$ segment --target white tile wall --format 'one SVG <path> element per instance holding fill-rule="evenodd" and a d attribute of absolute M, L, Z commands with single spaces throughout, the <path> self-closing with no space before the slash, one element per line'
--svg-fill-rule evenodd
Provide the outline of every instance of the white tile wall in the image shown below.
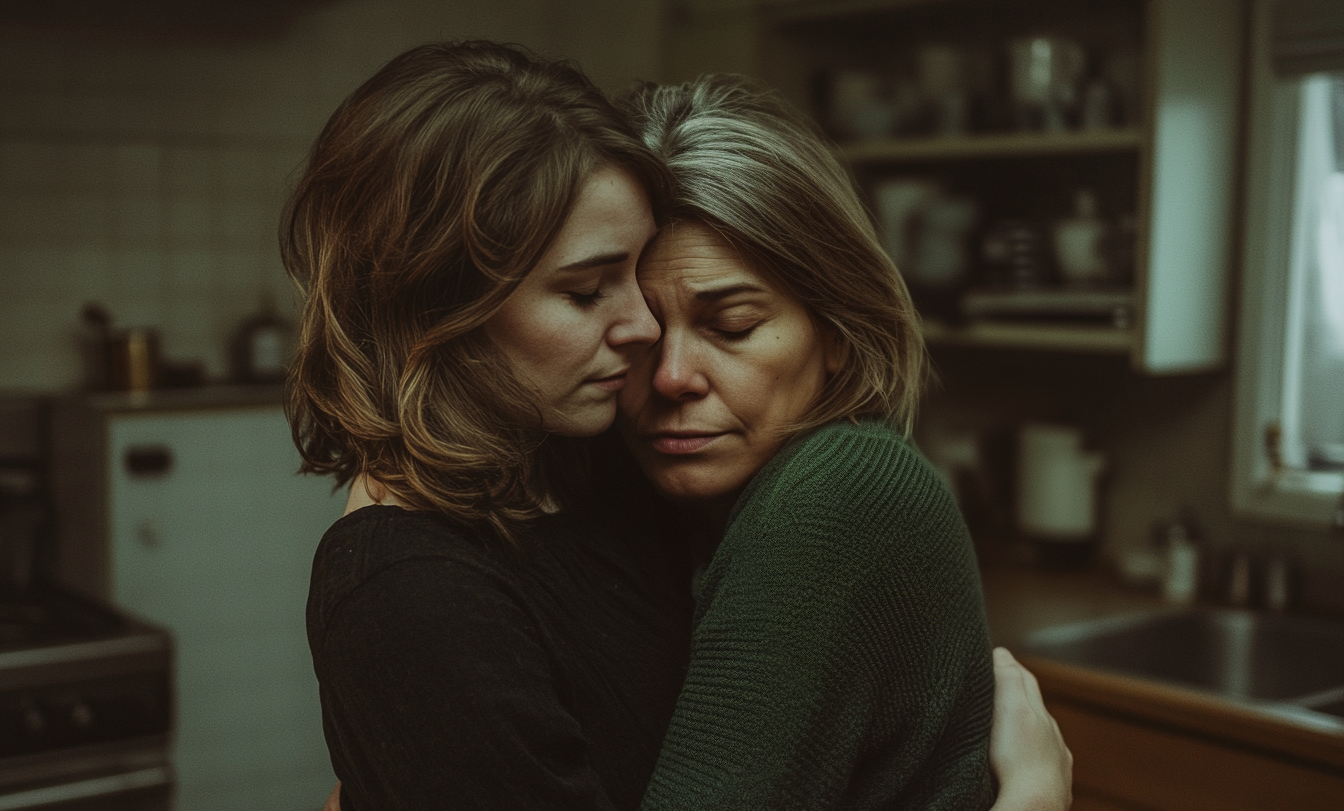
<path fill-rule="evenodd" d="M 490 0 L 331 0 L 300 13 L 288 28 L 259 38 L 174 40 L 119 31 L 37 29 L 0 24 L 0 389 L 57 390 L 81 384 L 80 311 L 85 302 L 101 301 L 121 326 L 157 326 L 167 358 L 203 361 L 214 377 L 226 374 L 225 347 L 231 331 L 268 295 L 283 308 L 294 300 L 276 249 L 277 224 L 290 177 L 335 105 L 380 65 L 409 46 L 433 39 L 475 36 L 519 42 L 592 64 L 604 85 L 651 74 L 659 0 L 517 0 L 505 4 Z M 570 19 L 575 32 L 555 31 L 555 19 Z M 605 44 L 616 38 L 627 45 L 616 57 Z"/>
<path fill-rule="evenodd" d="M 203 361 L 213 376 L 226 374 L 224 348 L 231 330 L 268 295 L 284 305 L 293 300 L 274 243 L 288 173 L 297 166 L 329 110 L 311 101 L 312 45 L 302 39 L 257 43 L 203 42 L 189 46 L 62 32 L 0 29 L 0 192 L 0 388 L 58 389 L 80 384 L 79 313 L 84 302 L 101 301 L 121 325 L 159 327 L 167 357 Z M 332 90 L 338 98 L 348 87 Z"/>
<path fill-rule="evenodd" d="M 121 325 L 159 326 L 167 356 L 205 360 L 212 374 L 224 373 L 222 349 L 231 326 L 256 307 L 263 290 L 289 300 L 274 241 L 285 177 L 274 166 L 300 163 L 306 145 L 300 141 L 228 139 L 205 147 L 164 134 L 153 139 L 87 131 L 52 143 L 35 143 L 22 133 L 10 134 L 0 145 L 0 252 L 0 378 L 6 386 L 51 388 L 75 384 L 81 375 L 74 352 L 80 306 L 87 301 L 101 301 Z"/>

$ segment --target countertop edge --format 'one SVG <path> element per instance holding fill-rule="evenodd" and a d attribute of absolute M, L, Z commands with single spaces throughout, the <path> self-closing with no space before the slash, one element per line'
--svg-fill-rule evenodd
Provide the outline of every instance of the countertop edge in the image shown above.
<path fill-rule="evenodd" d="M 1335 769 L 1344 770 L 1344 734 L 1310 728 L 1268 710 L 1236 704 L 1192 691 L 1144 680 L 1071 665 L 1021 652 L 1017 657 L 1036 677 L 1044 693 L 1053 698 L 1120 713 L 1158 726 L 1208 735 L 1240 745 Z"/>

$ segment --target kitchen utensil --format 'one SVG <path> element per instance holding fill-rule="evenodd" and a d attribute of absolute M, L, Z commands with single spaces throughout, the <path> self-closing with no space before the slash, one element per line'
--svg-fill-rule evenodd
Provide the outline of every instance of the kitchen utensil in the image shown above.
<path fill-rule="evenodd" d="M 1110 224 L 1099 215 L 1099 207 L 1095 193 L 1089 189 L 1081 188 L 1075 192 L 1073 212 L 1071 216 L 1058 220 L 1052 229 L 1056 263 L 1061 279 L 1067 284 L 1088 286 L 1110 282 L 1113 278 L 1109 250 L 1112 231 Z"/>
<path fill-rule="evenodd" d="M 890 135 L 898 124 L 899 108 L 888 96 L 882 76 L 873 71 L 848 69 L 840 69 L 831 74 L 829 84 L 829 116 L 831 128 L 842 139 L 871 139 Z"/>
<path fill-rule="evenodd" d="M 1263 595 L 1265 608 L 1272 611 L 1281 612 L 1293 607 L 1296 603 L 1301 590 L 1301 570 L 1290 558 L 1283 554 L 1275 554 L 1265 565 Z"/>
<path fill-rule="evenodd" d="M 1008 44 L 1012 96 L 1014 100 L 1018 128 L 1026 130 L 1064 131 L 1071 125 L 1079 100 L 1079 86 L 1086 60 L 1086 53 L 1082 46 L 1073 40 L 1057 37 L 1035 36 L 1015 39 Z"/>
<path fill-rule="evenodd" d="M 978 214 L 978 204 L 969 198 L 949 195 L 935 195 L 923 205 L 914 221 L 918 230 L 913 253 L 913 260 L 908 279 L 922 286 L 944 288 L 953 286 L 962 281 L 968 269 L 967 238 Z"/>
<path fill-rule="evenodd" d="M 898 178 L 883 181 L 875 191 L 880 226 L 890 254 L 910 287 L 912 295 L 924 314 L 951 318 L 959 316 L 959 294 L 969 270 L 969 235 L 978 215 L 978 205 L 974 200 L 946 193 L 939 185 L 923 180 Z"/>
<path fill-rule="evenodd" d="M 896 177 L 878 181 L 874 186 L 873 193 L 880 234 L 889 255 L 903 275 L 910 272 L 914 254 L 913 233 L 913 223 L 928 200 L 941 192 L 941 186 L 936 182 L 922 178 Z"/>
<path fill-rule="evenodd" d="M 159 333 L 156 329 L 143 327 L 113 328 L 111 317 L 101 305 L 89 304 L 83 309 L 82 318 L 89 330 L 89 381 L 92 388 L 100 390 L 143 393 L 157 387 L 161 361 Z"/>
<path fill-rule="evenodd" d="M 278 383 L 284 380 L 293 351 L 293 330 L 289 323 L 280 317 L 269 297 L 263 297 L 258 311 L 240 324 L 233 337 L 230 354 L 232 378 L 237 383 Z"/>
<path fill-rule="evenodd" d="M 1166 546 L 1166 564 L 1162 587 L 1163 599 L 1170 603 L 1180 605 L 1187 605 L 1193 602 L 1197 593 L 1199 582 L 1199 548 L 1190 537 L 1187 527 L 1182 522 L 1175 522 L 1167 528 L 1164 542 Z"/>
<path fill-rule="evenodd" d="M 950 45 L 939 43 L 925 43 L 916 52 L 917 72 L 921 89 L 930 108 L 933 133 L 941 135 L 956 135 L 965 134 L 969 128 L 970 104 L 965 59 L 960 49 Z"/>
<path fill-rule="evenodd" d="M 989 285 L 1008 288 L 1029 289 L 1040 287 L 1049 280 L 1050 264 L 1047 247 L 1041 229 L 1031 222 L 1020 219 L 1008 219 L 995 222 L 986 230 L 982 243 L 983 281 Z"/>

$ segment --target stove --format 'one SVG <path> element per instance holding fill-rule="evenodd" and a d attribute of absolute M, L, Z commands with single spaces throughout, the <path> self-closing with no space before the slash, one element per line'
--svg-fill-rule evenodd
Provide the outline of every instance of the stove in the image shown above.
<path fill-rule="evenodd" d="M 77 594 L 53 586 L 31 585 L 0 590 L 0 811 L 41 808 L 45 811 L 83 811 L 87 809 L 158 810 L 170 808 L 172 781 L 168 747 L 173 717 L 171 640 L 167 633 Z"/>

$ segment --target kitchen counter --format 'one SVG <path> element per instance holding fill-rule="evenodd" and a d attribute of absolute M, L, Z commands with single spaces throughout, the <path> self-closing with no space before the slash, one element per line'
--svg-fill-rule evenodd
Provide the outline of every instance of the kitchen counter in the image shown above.
<path fill-rule="evenodd" d="M 1047 627 L 1167 607 L 1157 593 L 1124 587 L 1099 568 L 1078 572 L 1048 572 L 1019 564 L 999 563 L 981 569 L 992 640 L 1011 649 L 1037 677 L 1048 704 L 1075 755 L 1076 809 L 1169 808 L 1309 808 L 1344 807 L 1344 723 L 1314 714 L 1258 709 L 1194 691 L 1021 654 L 1021 641 L 1032 632 Z"/>
<path fill-rule="evenodd" d="M 1081 571 L 1049 571 L 1018 563 L 1000 563 L 982 567 L 982 579 L 991 634 L 994 644 L 1014 649 L 1029 633 L 1052 626 L 1103 618 L 1134 612 L 1162 608 L 1164 604 L 1157 593 L 1122 586 L 1106 572 L 1096 567 Z"/>
<path fill-rule="evenodd" d="M 87 408 L 104 413 L 176 411 L 282 404 L 283 398 L 283 384 L 266 385 L 221 384 L 177 389 L 162 389 L 145 392 L 87 392 L 74 395 Z"/>

